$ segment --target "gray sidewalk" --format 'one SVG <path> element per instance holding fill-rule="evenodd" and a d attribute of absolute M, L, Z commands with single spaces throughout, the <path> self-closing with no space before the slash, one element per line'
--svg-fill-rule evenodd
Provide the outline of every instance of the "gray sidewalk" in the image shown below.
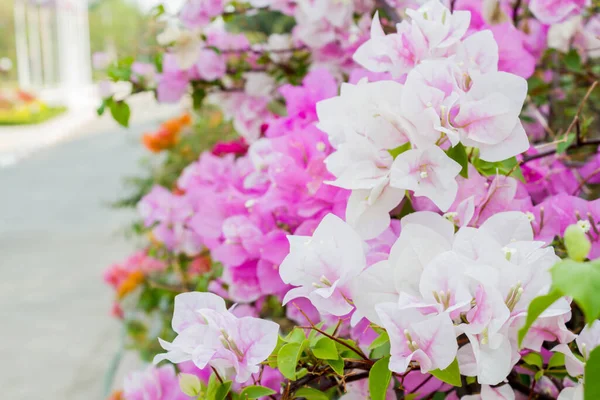
<path fill-rule="evenodd" d="M 145 121 L 126 132 L 105 120 L 87 126 L 85 130 L 72 135 L 71 140 L 35 153 L 13 165 L 0 169 L 0 323 L 1 332 L 0 351 L 0 384 L 3 400 L 27 400 L 38 398 L 57 400 L 102 399 L 104 373 L 119 345 L 120 326 L 109 314 L 113 294 L 102 282 L 102 271 L 112 262 L 117 261 L 131 252 L 134 245 L 125 241 L 119 231 L 134 218 L 134 213 L 109 209 L 105 204 L 123 193 L 122 176 L 136 174 L 139 159 L 145 151 L 138 140 L 142 132 L 154 129 L 157 121 Z"/>

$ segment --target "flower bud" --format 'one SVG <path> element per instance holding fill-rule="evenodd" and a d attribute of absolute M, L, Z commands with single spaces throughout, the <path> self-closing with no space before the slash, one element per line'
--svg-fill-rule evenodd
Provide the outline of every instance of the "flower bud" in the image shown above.
<path fill-rule="evenodd" d="M 187 395 L 191 397 L 196 397 L 200 395 L 202 389 L 200 380 L 197 376 L 190 374 L 181 373 L 179 376 L 179 385 L 182 392 Z"/>
<path fill-rule="evenodd" d="M 567 227 L 564 234 L 564 240 L 568 255 L 572 259 L 579 262 L 584 261 L 587 257 L 591 248 L 591 243 L 582 227 L 576 224 L 574 224 Z"/>

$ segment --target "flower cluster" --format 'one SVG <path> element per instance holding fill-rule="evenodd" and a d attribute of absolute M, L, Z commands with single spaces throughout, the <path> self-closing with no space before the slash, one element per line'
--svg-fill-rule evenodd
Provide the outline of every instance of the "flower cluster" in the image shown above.
<path fill-rule="evenodd" d="M 356 323 L 363 317 L 385 328 L 390 336 L 391 348 L 390 370 L 403 374 L 412 362 L 418 362 L 422 372 L 447 368 L 457 356 L 461 374 L 476 377 L 480 384 L 494 385 L 502 383 L 520 357 L 516 343 L 517 333 L 532 299 L 547 292 L 551 281 L 549 270 L 558 259 L 551 247 L 534 240 L 530 221 L 525 214 L 517 212 L 499 213 L 490 218 L 479 228 L 463 227 L 455 233 L 453 224 L 439 215 L 428 212 L 416 212 L 402 219 L 400 235 L 389 251 L 389 258 L 368 267 L 366 261 L 369 247 L 350 226 L 334 216 L 328 216 L 321 223 L 312 237 L 290 236 L 291 251 L 280 267 L 283 280 L 295 286 L 286 296 L 286 301 L 301 296 L 307 297 L 320 312 L 341 316 L 354 312 L 352 319 Z M 564 299 L 552 306 L 536 323 L 524 341 L 524 348 L 539 351 L 543 341 L 571 342 L 575 336 L 564 327 L 571 315 L 569 303 Z M 469 343 L 458 349 L 456 337 L 464 333 Z"/>
<path fill-rule="evenodd" d="M 150 81 L 160 101 L 174 102 L 190 92 L 196 110 L 208 101 L 218 108 L 241 138 L 219 142 L 167 181 L 155 184 L 136 206 L 152 241 L 152 254 L 160 254 L 160 280 L 149 282 L 142 304 L 148 314 L 173 313 L 172 326 L 154 330 L 165 353 L 157 355 L 154 362 L 169 361 L 200 379 L 198 398 L 219 386 L 235 398 L 253 395 L 286 399 L 315 396 L 346 399 L 445 396 L 450 399 L 580 398 L 593 388 L 585 364 L 595 359 L 600 327 L 594 293 L 600 280 L 597 262 L 586 261 L 600 255 L 600 213 L 596 185 L 600 182 L 597 125 L 587 114 L 598 107 L 597 82 L 600 70 L 591 60 L 598 55 L 598 17 L 589 1 L 434 0 L 424 1 L 251 0 L 248 4 L 221 0 L 191 0 L 158 39 L 166 50 L 157 76 L 136 64 L 134 89 Z M 147 278 L 146 268 L 114 267 L 108 275 L 121 297 Z M 175 153 L 178 133 L 145 137 L 150 148 Z M 251 38 L 229 29 L 237 17 L 263 30 Z M 269 24 L 294 21 L 283 35 Z M 105 105 L 120 108 L 122 100 L 112 97 Z"/>
<path fill-rule="evenodd" d="M 341 215 L 347 198 L 347 192 L 325 184 L 331 177 L 325 167 L 324 160 L 331 151 L 326 135 L 314 127 L 316 118 L 315 103 L 336 93 L 337 83 L 330 74 L 323 70 L 315 70 L 306 77 L 302 87 L 283 86 L 281 90 L 283 96 L 288 99 L 290 116 L 268 120 L 267 136 L 252 144 L 246 155 L 235 159 L 233 154 L 219 157 L 207 152 L 184 170 L 177 183 L 177 195 L 158 185 L 140 202 L 138 208 L 147 226 L 153 226 L 153 236 L 171 250 L 193 256 L 205 249 L 210 250 L 213 258 L 225 266 L 223 283 L 228 285 L 229 297 L 237 301 L 251 302 L 264 295 L 275 294 L 282 296 L 287 287 L 280 280 L 277 268 L 289 250 L 285 234 L 297 232 L 310 232 L 326 213 L 333 212 Z M 301 114 L 303 119 L 294 117 Z"/>
<path fill-rule="evenodd" d="M 167 267 L 166 263 L 148 255 L 146 250 L 141 250 L 130 256 L 122 262 L 111 265 L 104 273 L 104 281 L 114 288 L 117 301 L 122 299 L 136 289 L 149 275 L 158 273 L 165 270 Z M 122 310 L 116 302 L 113 311 L 116 316 L 122 316 Z"/>
<path fill-rule="evenodd" d="M 374 72 L 390 72 L 393 76 L 406 78 L 403 85 L 394 81 L 360 82 L 356 85 L 343 84 L 340 96 L 318 105 L 319 127 L 327 132 L 336 151 L 326 160 L 327 166 L 337 179 L 332 184 L 352 191 L 346 214 L 347 220 L 366 238 L 377 237 L 389 224 L 389 212 L 399 204 L 407 190 L 413 191 L 415 196 L 426 196 L 445 212 L 456 199 L 458 188 L 456 178 L 464 167 L 443 151 L 466 146 L 478 150 L 480 159 L 493 162 L 508 159 L 528 149 L 529 143 L 519 117 L 527 90 L 526 80 L 515 75 L 498 71 L 498 49 L 490 31 L 482 31 L 462 39 L 469 25 L 469 13 L 462 11 L 452 13 L 438 1 L 433 0 L 417 10 L 408 10 L 412 22 L 402 21 L 396 34 L 384 35 L 377 15 L 373 21 L 370 40 L 361 46 L 355 54 L 356 61 Z M 395 51 L 401 45 L 402 52 Z"/>

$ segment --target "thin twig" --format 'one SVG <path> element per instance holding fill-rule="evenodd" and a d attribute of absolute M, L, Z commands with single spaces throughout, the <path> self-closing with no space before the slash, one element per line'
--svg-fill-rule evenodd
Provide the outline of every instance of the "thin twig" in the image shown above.
<path fill-rule="evenodd" d="M 600 168 L 598 168 L 594 170 L 594 171 L 581 181 L 576 189 L 573 193 L 574 196 L 576 196 L 579 192 L 584 186 L 584 185 L 588 183 L 590 179 L 599 173 L 600 173 Z"/>
<path fill-rule="evenodd" d="M 519 17 L 518 18 L 519 11 L 522 1 L 523 0 L 517 0 L 514 5 L 513 8 L 513 17 L 512 15 L 514 25 L 517 26 Z"/>
<path fill-rule="evenodd" d="M 211 367 L 212 371 L 216 374 L 215 375 L 221 384 L 225 383 L 224 382 L 223 380 L 217 371 L 214 367 Z"/>

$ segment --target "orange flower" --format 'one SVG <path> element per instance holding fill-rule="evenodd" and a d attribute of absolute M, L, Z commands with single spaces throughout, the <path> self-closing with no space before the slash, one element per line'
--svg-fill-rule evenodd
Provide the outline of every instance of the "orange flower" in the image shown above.
<path fill-rule="evenodd" d="M 179 121 L 182 126 L 187 126 L 191 125 L 192 121 L 192 117 L 191 116 L 189 113 L 184 113 L 181 117 L 180 115 Z"/>
<path fill-rule="evenodd" d="M 147 133 L 143 135 L 142 140 L 143 144 L 151 151 L 156 153 L 172 147 L 178 143 L 181 131 L 184 127 L 191 124 L 191 116 L 187 113 L 186 113 L 179 117 L 173 118 L 162 123 L 158 130 L 153 133 Z"/>
<path fill-rule="evenodd" d="M 124 398 L 123 391 L 119 390 L 118 390 L 114 392 L 113 392 L 109 398 L 107 399 L 110 400 L 124 400 Z"/>
<path fill-rule="evenodd" d="M 119 286 L 117 290 L 117 298 L 121 299 L 134 290 L 138 285 L 144 281 L 144 276 L 143 272 L 138 270 L 131 273 L 129 275 Z"/>

